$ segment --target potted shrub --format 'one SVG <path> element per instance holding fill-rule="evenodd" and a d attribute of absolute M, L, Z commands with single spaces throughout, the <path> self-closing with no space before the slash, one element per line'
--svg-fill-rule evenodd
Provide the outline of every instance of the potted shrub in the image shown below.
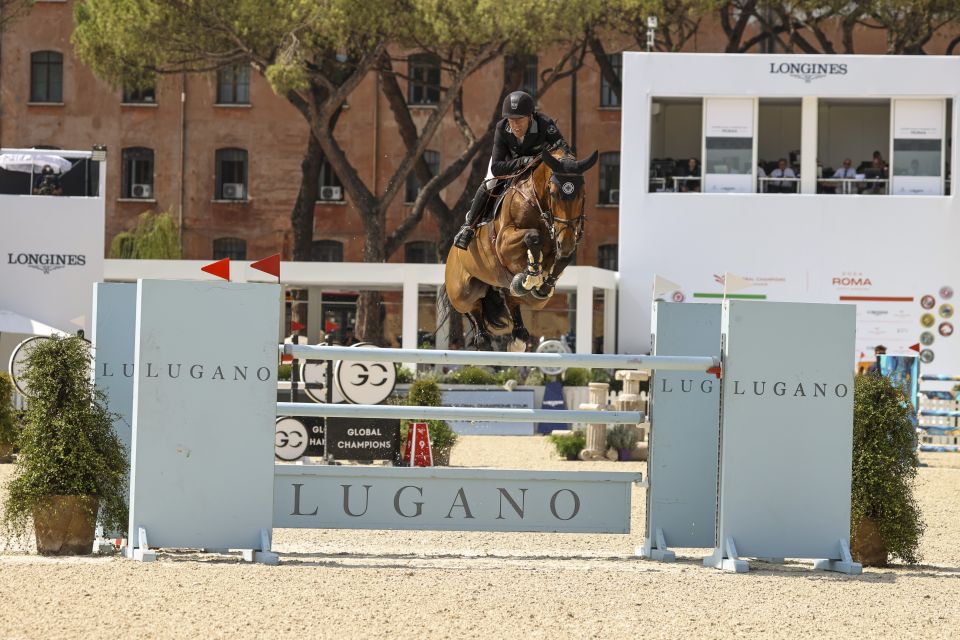
<path fill-rule="evenodd" d="M 17 437 L 17 419 L 13 404 L 14 385 L 8 374 L 0 371 L 0 463 L 9 462 Z"/>
<path fill-rule="evenodd" d="M 431 443 L 431 450 L 434 466 L 448 466 L 451 451 L 460 436 L 450 427 L 446 421 L 430 420 L 427 421 Z M 405 404 L 409 406 L 442 406 L 442 393 L 436 381 L 432 378 L 421 378 L 412 383 L 408 391 Z M 403 421 L 401 425 L 401 440 L 405 442 L 409 425 L 413 421 Z"/>
<path fill-rule="evenodd" d="M 915 428 L 911 418 L 912 409 L 906 394 L 888 378 L 874 374 L 856 376 L 854 403 L 852 498 L 851 513 L 851 549 L 854 559 L 866 566 L 885 566 L 892 555 L 908 563 L 916 563 L 919 559 L 918 545 L 925 527 L 913 491 L 919 461 L 917 451 Z"/>
<path fill-rule="evenodd" d="M 618 453 L 618 461 L 628 461 L 632 459 L 632 451 L 638 440 L 638 435 L 635 428 L 625 424 L 618 424 L 611 427 L 607 430 L 607 447 L 615 449 Z"/>
<path fill-rule="evenodd" d="M 37 342 L 29 354 L 23 377 L 31 392 L 18 443 L 20 451 L 14 474 L 5 489 L 3 522 L 10 537 L 25 537 L 29 520 L 33 521 L 39 553 L 61 555 L 91 553 L 97 514 L 106 530 L 126 531 L 126 497 L 127 462 L 123 446 L 113 431 L 112 418 L 102 393 L 95 389 L 90 376 L 90 352 L 86 343 L 78 337 L 55 337 Z"/>
<path fill-rule="evenodd" d="M 574 431 L 564 432 L 560 431 L 549 434 L 548 438 L 555 448 L 559 455 L 569 461 L 575 461 L 579 459 L 579 455 L 586 445 L 586 433 L 582 430 L 572 430 Z"/>

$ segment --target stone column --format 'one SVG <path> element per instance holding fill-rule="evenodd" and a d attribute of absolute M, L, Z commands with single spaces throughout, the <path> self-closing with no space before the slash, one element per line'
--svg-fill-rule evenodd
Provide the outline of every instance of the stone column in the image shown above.
<path fill-rule="evenodd" d="M 586 440 L 586 446 L 579 456 L 583 460 L 595 460 L 604 459 L 607 453 L 606 440 L 606 423 L 591 423 L 587 425 Z M 580 404 L 579 409 L 601 411 L 607 408 L 607 395 L 609 388 L 608 383 L 589 383 L 589 403 Z"/>
<path fill-rule="evenodd" d="M 649 423 L 646 412 L 645 394 L 640 393 L 640 383 L 649 379 L 650 375 L 648 371 L 640 370 L 620 370 L 615 373 L 616 379 L 623 381 L 623 391 L 618 395 L 615 405 L 616 411 L 644 411 L 645 422 L 637 425 L 638 435 L 638 442 L 634 449 L 632 456 L 634 460 L 648 460 L 648 445 Z"/>

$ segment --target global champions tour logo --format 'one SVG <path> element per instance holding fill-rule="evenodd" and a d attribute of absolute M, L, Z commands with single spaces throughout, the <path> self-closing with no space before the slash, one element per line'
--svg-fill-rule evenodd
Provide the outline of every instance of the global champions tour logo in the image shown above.
<path fill-rule="evenodd" d="M 801 63 L 783 62 L 781 63 L 770 63 L 770 74 L 784 74 L 802 80 L 808 84 L 815 80 L 833 75 L 847 75 L 847 65 L 843 63 Z"/>
<path fill-rule="evenodd" d="M 86 262 L 86 256 L 81 254 L 24 253 L 14 254 L 8 252 L 8 264 L 13 265 L 22 265 L 31 268 L 43 271 L 44 274 L 48 274 L 52 271 L 72 266 L 85 266 Z"/>

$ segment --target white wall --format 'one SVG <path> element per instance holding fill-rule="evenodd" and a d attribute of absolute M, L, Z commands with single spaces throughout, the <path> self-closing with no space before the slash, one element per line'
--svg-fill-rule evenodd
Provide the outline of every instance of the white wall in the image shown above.
<path fill-rule="evenodd" d="M 654 275 L 660 275 L 678 284 L 677 292 L 687 300 L 707 301 L 724 290 L 718 279 L 727 271 L 753 282 L 743 293 L 781 301 L 838 303 L 845 297 L 903 298 L 904 300 L 857 301 L 857 349 L 870 353 L 876 344 L 886 344 L 892 353 L 904 353 L 923 333 L 921 297 L 935 296 L 933 359 L 926 372 L 960 373 L 960 331 L 948 337 L 938 334 L 939 324 L 948 320 L 936 314 L 941 303 L 960 305 L 960 263 L 955 258 L 955 238 L 960 237 L 960 201 L 955 197 L 916 196 L 648 193 L 646 181 L 621 180 L 620 232 L 619 350 L 624 353 L 648 352 Z M 960 95 L 960 57 L 754 55 L 626 53 L 624 57 L 624 99 L 622 115 L 621 168 L 623 175 L 647 175 L 652 148 L 649 136 L 652 97 L 704 97 L 815 98 L 864 102 L 895 97 L 954 98 Z M 887 156 L 884 145 L 889 136 L 888 117 L 879 103 L 871 112 L 830 110 L 831 145 L 818 153 L 825 165 L 840 161 L 844 155 L 868 157 L 878 147 Z M 853 135 L 883 134 L 881 141 L 870 139 L 853 148 Z M 946 286 L 957 292 L 948 302 L 939 292 Z M 929 231 L 917 237 L 909 236 L 909 229 Z M 769 357 L 791 358 L 788 350 Z M 954 111 L 952 129 L 958 129 Z"/>

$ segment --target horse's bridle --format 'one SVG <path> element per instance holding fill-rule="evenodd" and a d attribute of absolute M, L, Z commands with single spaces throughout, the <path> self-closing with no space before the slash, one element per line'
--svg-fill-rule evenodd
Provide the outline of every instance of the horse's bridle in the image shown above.
<path fill-rule="evenodd" d="M 529 204 L 535 204 L 539 212 L 540 218 L 544 223 L 555 246 L 555 253 L 558 257 L 562 254 L 559 239 L 560 234 L 555 225 L 572 227 L 576 224 L 574 252 L 582 238 L 586 220 L 586 214 L 585 210 L 575 218 L 557 218 L 553 213 L 551 208 L 544 209 L 538 197 L 533 197 L 533 201 L 515 185 L 511 185 L 511 189 L 515 190 Z M 576 174 L 563 174 L 553 173 L 554 176 L 565 177 L 574 177 Z"/>

